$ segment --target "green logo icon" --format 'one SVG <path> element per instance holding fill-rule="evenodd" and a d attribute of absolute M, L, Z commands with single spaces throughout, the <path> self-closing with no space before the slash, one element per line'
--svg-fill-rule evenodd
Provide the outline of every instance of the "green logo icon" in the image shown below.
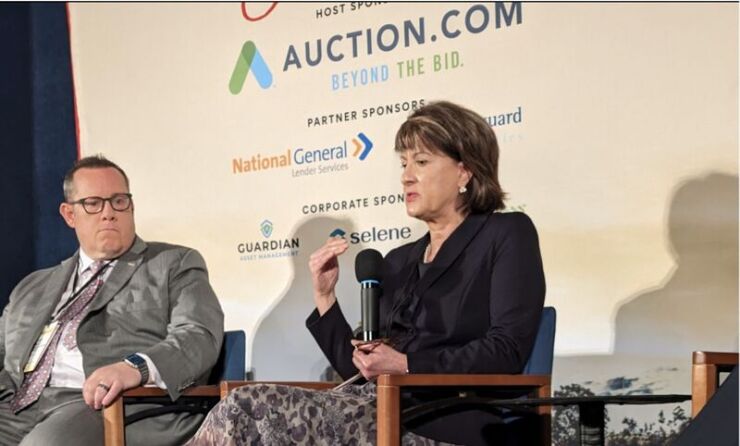
<path fill-rule="evenodd" d="M 229 84 L 229 90 L 234 95 L 239 94 L 242 90 L 248 74 L 251 70 L 261 89 L 266 89 L 272 85 L 272 74 L 255 44 L 251 41 L 246 41 L 243 46 L 240 52 L 233 72 Z"/>

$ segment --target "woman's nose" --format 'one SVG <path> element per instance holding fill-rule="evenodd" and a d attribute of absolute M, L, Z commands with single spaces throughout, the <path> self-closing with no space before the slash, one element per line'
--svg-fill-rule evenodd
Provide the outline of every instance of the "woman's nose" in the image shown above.
<path fill-rule="evenodd" d="M 402 184 L 408 184 L 413 182 L 415 178 L 415 177 L 410 164 L 403 167 L 401 175 L 401 180 Z"/>

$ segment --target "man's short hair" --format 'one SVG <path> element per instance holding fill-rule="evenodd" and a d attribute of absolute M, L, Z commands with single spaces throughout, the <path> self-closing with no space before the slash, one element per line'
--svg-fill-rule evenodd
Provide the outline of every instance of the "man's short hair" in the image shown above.
<path fill-rule="evenodd" d="M 96 169 L 105 168 L 113 168 L 120 172 L 124 179 L 127 189 L 129 189 L 129 180 L 123 169 L 113 162 L 104 157 L 101 153 L 96 155 L 84 157 L 75 162 L 75 164 L 66 172 L 63 182 L 64 200 L 68 202 L 72 199 L 73 191 L 73 179 L 76 172 L 81 169 L 86 168 Z"/>

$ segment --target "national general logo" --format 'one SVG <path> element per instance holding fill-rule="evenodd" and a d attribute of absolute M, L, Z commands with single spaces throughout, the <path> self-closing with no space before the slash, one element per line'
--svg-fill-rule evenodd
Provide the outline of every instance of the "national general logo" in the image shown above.
<path fill-rule="evenodd" d="M 354 150 L 353 156 L 358 157 L 360 161 L 364 161 L 372 149 L 373 145 L 372 141 L 362 132 L 357 134 L 357 138 L 353 138 L 352 141 L 355 147 L 355 152 Z"/>

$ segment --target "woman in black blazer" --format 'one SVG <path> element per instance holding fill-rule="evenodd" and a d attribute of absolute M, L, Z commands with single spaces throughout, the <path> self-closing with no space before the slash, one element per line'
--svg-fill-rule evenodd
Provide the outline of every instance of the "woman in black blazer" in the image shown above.
<path fill-rule="evenodd" d="M 332 238 L 310 258 L 315 308 L 306 325 L 335 369 L 345 380 L 359 372 L 368 382 L 337 391 L 317 392 L 278 386 L 248 386 L 218 405 L 222 407 L 210 415 L 198 435 L 218 444 L 224 430 L 239 432 L 228 440 L 237 444 L 254 442 L 266 444 L 288 438 L 292 443 L 362 444 L 375 442 L 375 388 L 372 380 L 382 373 L 521 373 L 532 349 L 544 304 L 545 285 L 537 233 L 530 219 L 523 213 L 502 213 L 504 194 L 498 182 L 498 147 L 493 129 L 478 114 L 449 102 L 434 102 L 415 111 L 399 129 L 395 140 L 402 167 L 401 179 L 408 215 L 426 222 L 430 231 L 418 241 L 394 249 L 385 256 L 380 318 L 388 343 L 362 343 L 352 339 L 352 330 L 340 309 L 334 292 L 339 273 L 337 257 L 349 249 L 346 239 Z M 410 428 L 403 436 L 403 444 L 431 444 L 441 441 L 463 444 L 487 444 L 501 420 L 483 412 L 465 411 L 434 417 Z M 203 431 L 218 430 L 218 435 L 200 435 Z"/>

